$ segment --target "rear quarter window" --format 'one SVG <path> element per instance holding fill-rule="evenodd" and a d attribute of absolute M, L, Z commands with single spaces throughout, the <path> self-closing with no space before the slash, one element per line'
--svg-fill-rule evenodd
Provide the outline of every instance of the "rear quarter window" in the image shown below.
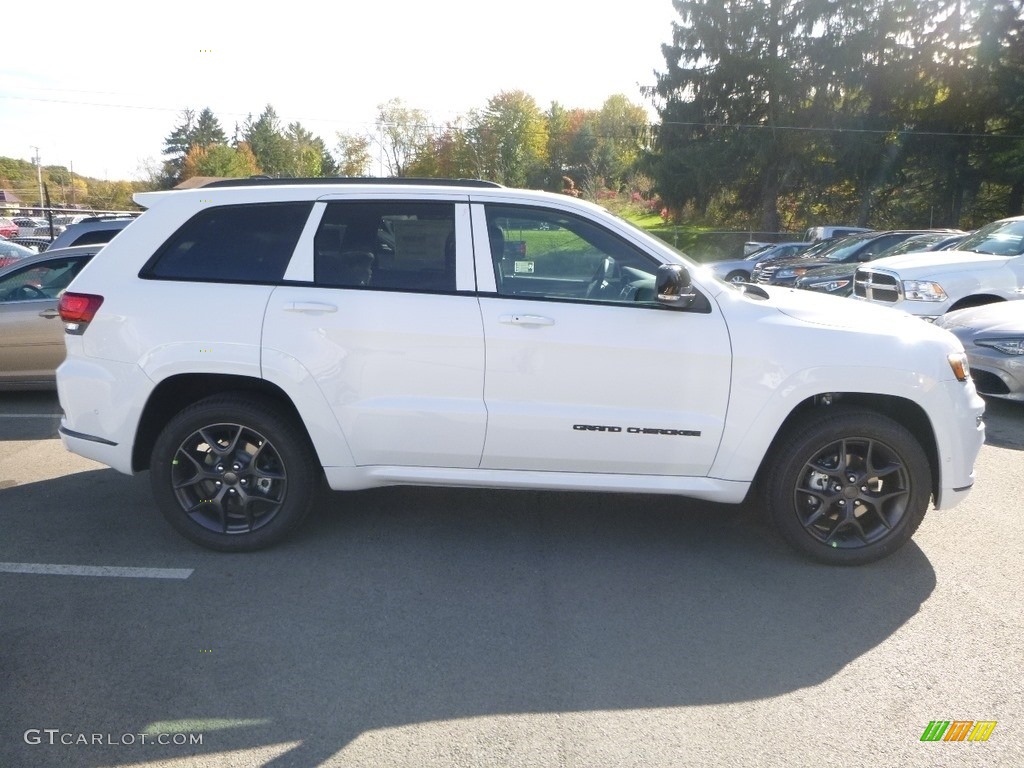
<path fill-rule="evenodd" d="M 145 278 L 223 282 L 272 283 L 281 280 L 312 207 L 312 202 L 283 203 L 219 206 L 201 211 L 186 222 L 157 251 L 140 273 Z"/>

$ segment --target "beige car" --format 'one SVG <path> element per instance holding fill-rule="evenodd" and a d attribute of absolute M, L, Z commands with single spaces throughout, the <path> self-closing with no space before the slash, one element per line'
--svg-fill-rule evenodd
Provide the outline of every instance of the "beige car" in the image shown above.
<path fill-rule="evenodd" d="M 55 385 L 55 370 L 65 357 L 64 326 L 57 311 L 58 299 L 72 279 L 102 246 L 92 245 L 53 250 L 27 257 L 0 269 L 0 390 L 21 389 L 52 389 Z"/>

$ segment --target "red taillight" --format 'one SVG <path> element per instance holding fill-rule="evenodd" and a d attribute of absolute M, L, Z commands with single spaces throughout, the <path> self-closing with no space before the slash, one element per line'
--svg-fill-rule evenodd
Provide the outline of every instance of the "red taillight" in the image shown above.
<path fill-rule="evenodd" d="M 86 327 L 92 321 L 104 298 L 98 295 L 65 292 L 61 297 L 58 309 L 61 318 L 65 323 L 65 329 L 67 333 L 77 335 L 84 333 Z"/>

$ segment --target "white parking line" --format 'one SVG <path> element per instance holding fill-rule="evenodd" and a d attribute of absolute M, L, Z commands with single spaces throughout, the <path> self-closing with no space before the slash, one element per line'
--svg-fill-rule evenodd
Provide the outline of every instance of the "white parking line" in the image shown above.
<path fill-rule="evenodd" d="M 195 569 L 119 567 L 115 566 L 90 566 L 55 564 L 19 563 L 6 563 L 0 562 L 0 572 L 13 573 L 71 576 L 93 576 L 168 579 L 188 579 Z"/>

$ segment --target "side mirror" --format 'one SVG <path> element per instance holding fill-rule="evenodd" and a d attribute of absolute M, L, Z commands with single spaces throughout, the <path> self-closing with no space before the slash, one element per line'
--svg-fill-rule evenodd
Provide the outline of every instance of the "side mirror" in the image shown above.
<path fill-rule="evenodd" d="M 693 289 L 690 275 L 687 269 L 680 265 L 664 264 L 659 267 L 656 278 L 656 296 L 658 303 L 675 308 L 687 308 L 694 300 L 696 295 Z"/>

